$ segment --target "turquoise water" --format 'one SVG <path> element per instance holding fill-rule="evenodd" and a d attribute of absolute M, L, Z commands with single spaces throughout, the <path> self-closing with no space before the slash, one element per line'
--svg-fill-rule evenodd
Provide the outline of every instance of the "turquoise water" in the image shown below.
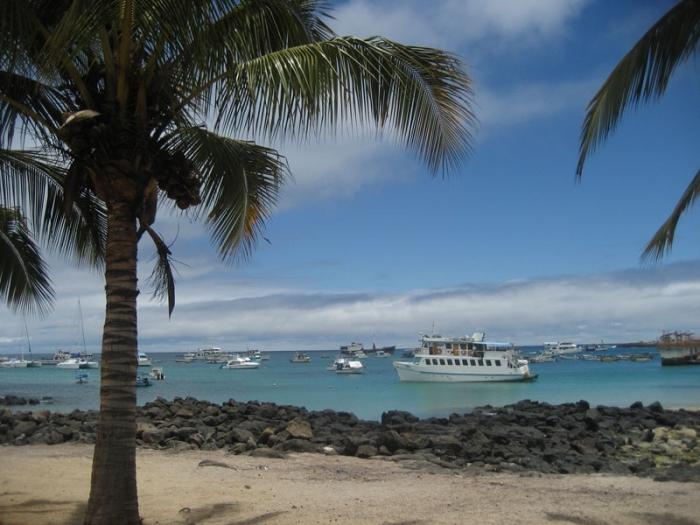
<path fill-rule="evenodd" d="M 255 370 L 223 370 L 216 365 L 203 363 L 175 364 L 175 354 L 150 354 L 156 365 L 164 368 L 165 381 L 155 382 L 153 387 L 138 389 L 138 402 L 142 404 L 159 396 L 169 399 L 188 396 L 219 402 L 232 398 L 240 401 L 255 400 L 302 406 L 315 410 L 328 408 L 349 411 L 364 419 L 378 419 L 383 411 L 394 409 L 407 410 L 421 417 L 446 416 L 453 412 L 462 413 L 487 404 L 499 406 L 527 399 L 556 403 L 569 402 L 584 399 L 595 405 L 600 404 L 626 406 L 635 401 L 649 403 L 658 400 L 667 408 L 700 407 L 700 366 L 661 367 L 658 357 L 649 362 L 619 362 L 563 361 L 530 365 L 531 370 L 539 374 L 537 381 L 522 383 L 482 383 L 472 384 L 400 383 L 391 362 L 402 357 L 364 359 L 365 373 L 361 375 L 338 375 L 325 369 L 330 360 L 321 358 L 319 352 L 311 352 L 312 360 L 309 364 L 293 364 L 289 362 L 292 352 L 271 352 L 271 358 Z M 75 384 L 75 371 L 43 367 L 34 369 L 0 369 L 0 395 L 11 394 L 29 397 L 52 396 L 55 403 L 41 408 L 65 412 L 75 409 L 96 409 L 99 405 L 99 370 L 89 370 L 90 382 L 82 385 Z M 626 348 L 623 353 L 650 350 Z M 139 368 L 140 373 L 147 373 L 149 368 Z"/>

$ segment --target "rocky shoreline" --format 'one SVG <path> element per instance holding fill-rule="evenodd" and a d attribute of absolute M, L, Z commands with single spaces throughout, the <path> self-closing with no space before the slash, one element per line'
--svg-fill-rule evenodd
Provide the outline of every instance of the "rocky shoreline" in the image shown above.
<path fill-rule="evenodd" d="M 310 452 L 402 461 L 418 460 L 449 469 L 553 473 L 607 473 L 649 476 L 657 480 L 700 481 L 700 411 L 665 410 L 658 402 L 645 406 L 638 401 L 627 408 L 602 406 L 592 407 L 585 401 L 556 405 L 526 400 L 503 407 L 480 407 L 467 414 L 453 414 L 449 417 L 420 419 L 407 412 L 391 411 L 383 413 L 380 422 L 361 420 L 351 413 L 329 410 L 309 411 L 302 407 L 230 400 L 220 405 L 191 398 L 176 398 L 171 401 L 160 398 L 137 409 L 137 444 L 141 447 L 178 450 L 199 449 L 206 450 L 227 449 L 230 453 L 282 458 L 289 452 Z M 65 414 L 46 411 L 20 412 L 0 408 L 0 445 L 53 444 L 71 442 L 94 443 L 97 411 L 76 411 Z"/>

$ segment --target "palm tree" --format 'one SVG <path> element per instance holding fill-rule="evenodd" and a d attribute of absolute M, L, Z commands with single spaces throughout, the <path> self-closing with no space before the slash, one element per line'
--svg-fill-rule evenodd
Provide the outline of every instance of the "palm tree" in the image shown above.
<path fill-rule="evenodd" d="M 577 178 L 581 177 L 587 156 L 601 144 L 615 128 L 627 108 L 658 98 L 665 92 L 670 78 L 678 66 L 690 58 L 696 51 L 700 35 L 700 0 L 681 0 L 656 22 L 622 59 L 590 102 L 581 132 L 580 151 L 576 174 Z M 660 258 L 671 249 L 677 224 L 681 216 L 694 202 L 700 194 L 700 169 L 693 178 L 668 218 L 657 231 L 644 250 L 643 257 Z"/>
<path fill-rule="evenodd" d="M 137 315 L 137 245 L 144 233 L 156 243 L 158 291 L 168 298 L 170 313 L 174 305 L 174 283 L 170 266 L 170 250 L 153 227 L 159 207 L 183 209 L 206 223 L 223 259 L 249 254 L 288 174 L 286 161 L 277 151 L 233 136 L 265 139 L 312 137 L 345 123 L 387 128 L 436 173 L 454 168 L 469 150 L 474 119 L 471 109 L 471 85 L 458 58 L 439 50 L 404 45 L 379 37 L 364 39 L 336 36 L 326 23 L 326 6 L 321 0 L 5 0 L 0 21 L 0 147 L 11 147 L 16 128 L 40 147 L 41 163 L 0 173 L 2 185 L 12 187 L 11 198 L 31 203 L 32 224 L 41 238 L 49 238 L 66 253 L 97 266 L 104 260 L 106 312 L 102 345 L 101 400 L 86 523 L 139 523 L 135 470 Z"/>

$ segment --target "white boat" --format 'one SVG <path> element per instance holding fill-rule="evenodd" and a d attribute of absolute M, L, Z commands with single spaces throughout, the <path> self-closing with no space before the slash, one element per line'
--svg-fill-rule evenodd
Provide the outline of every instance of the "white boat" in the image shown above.
<path fill-rule="evenodd" d="M 414 382 L 495 382 L 532 380 L 538 376 L 530 372 L 527 361 L 519 358 L 519 353 L 511 343 L 485 342 L 483 333 L 476 333 L 471 336 L 455 337 L 444 337 L 440 335 L 424 335 L 421 340 L 421 347 L 415 350 L 413 361 L 397 361 L 393 363 L 401 381 Z"/>
<path fill-rule="evenodd" d="M 192 352 L 189 352 L 182 355 L 183 356 L 178 356 L 175 360 L 176 363 L 192 363 L 194 359 L 194 355 L 196 355 Z"/>
<path fill-rule="evenodd" d="M 80 362 L 79 367 L 81 369 L 97 369 L 99 365 L 98 361 L 91 360 L 87 358 L 80 358 Z"/>
<path fill-rule="evenodd" d="M 56 368 L 67 369 L 77 369 L 81 368 L 81 364 L 86 362 L 86 361 L 77 357 L 71 357 L 59 363 L 57 363 Z"/>
<path fill-rule="evenodd" d="M 264 353 L 257 349 L 253 349 L 246 352 L 246 356 L 255 361 L 265 361 L 270 360 L 270 356 L 268 354 Z"/>
<path fill-rule="evenodd" d="M 152 362 L 150 358 L 143 352 L 138 352 L 137 361 L 137 366 L 140 367 L 152 366 Z"/>
<path fill-rule="evenodd" d="M 295 363 L 309 363 L 311 359 L 311 357 L 307 354 L 299 352 L 297 352 L 290 361 L 290 362 Z"/>
<path fill-rule="evenodd" d="M 361 361 L 340 357 L 333 362 L 333 364 L 328 367 L 327 366 L 327 370 L 332 371 L 339 374 L 358 374 L 363 372 L 364 366 Z"/>
<path fill-rule="evenodd" d="M 154 379 L 155 380 L 164 380 L 164 372 L 162 368 L 158 367 L 152 367 L 150 371 L 150 378 Z"/>
<path fill-rule="evenodd" d="M 252 360 L 248 357 L 234 356 L 233 358 L 227 361 L 228 362 L 220 367 L 223 369 L 255 369 L 259 367 L 260 363 Z"/>
<path fill-rule="evenodd" d="M 543 344 L 545 353 L 549 353 L 556 356 L 557 355 L 567 354 L 581 352 L 583 348 L 571 342 L 546 342 Z"/>
<path fill-rule="evenodd" d="M 228 362 L 231 358 L 231 355 L 224 353 L 223 353 L 219 355 L 212 355 L 206 358 L 206 363 L 211 364 L 220 364 Z"/>
<path fill-rule="evenodd" d="M 228 355 L 221 348 L 212 346 L 212 347 L 199 348 L 195 352 L 191 353 L 193 360 L 199 360 L 203 361 L 212 360 L 219 357 Z"/>
<path fill-rule="evenodd" d="M 528 362 L 533 363 L 539 363 L 556 362 L 558 357 L 553 354 L 548 352 L 541 352 L 543 353 L 536 354 L 528 358 Z"/>
<path fill-rule="evenodd" d="M 0 362 L 0 367 L 7 368 L 27 368 L 30 362 L 23 359 L 12 358 L 4 361 Z"/>
<path fill-rule="evenodd" d="M 363 359 L 367 357 L 367 354 L 364 350 L 363 344 L 358 342 L 353 342 L 349 345 L 345 345 L 340 347 L 340 354 L 344 356 L 348 356 L 357 359 Z"/>

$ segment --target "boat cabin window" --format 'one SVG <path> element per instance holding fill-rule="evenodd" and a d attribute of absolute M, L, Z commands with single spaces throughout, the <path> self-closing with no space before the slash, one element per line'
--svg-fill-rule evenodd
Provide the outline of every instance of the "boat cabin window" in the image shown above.
<path fill-rule="evenodd" d="M 467 345 L 464 343 L 460 343 L 459 347 L 460 347 L 461 350 L 465 350 L 467 349 Z"/>
<path fill-rule="evenodd" d="M 452 344 L 450 343 L 445 343 L 445 347 L 446 349 L 450 349 L 452 348 Z"/>
<path fill-rule="evenodd" d="M 479 359 L 478 362 L 479 366 L 484 366 L 484 363 L 482 359 Z"/>
<path fill-rule="evenodd" d="M 501 365 L 501 361 L 499 360 L 495 360 L 495 366 L 499 366 L 500 367 Z"/>
<path fill-rule="evenodd" d="M 459 365 L 461 364 L 459 359 L 455 359 L 454 361 L 454 365 Z"/>
<path fill-rule="evenodd" d="M 452 359 L 447 359 L 446 362 L 447 360 L 447 365 L 452 365 Z"/>
<path fill-rule="evenodd" d="M 445 365 L 445 360 L 443 359 L 439 359 L 440 366 L 441 365 Z"/>
<path fill-rule="evenodd" d="M 476 360 L 472 359 L 470 361 L 471 366 L 476 366 Z"/>
<path fill-rule="evenodd" d="M 492 365 L 491 360 L 486 360 L 486 366 L 490 366 Z"/>
<path fill-rule="evenodd" d="M 462 359 L 462 365 L 467 366 L 468 366 L 468 360 L 466 359 Z"/>
<path fill-rule="evenodd" d="M 432 364 L 435 365 L 439 364 L 438 363 L 437 359 L 432 358 L 434 359 L 432 359 Z"/>
<path fill-rule="evenodd" d="M 430 365 L 431 364 L 430 359 L 427 359 L 427 357 L 424 361 L 426 365 Z"/>

